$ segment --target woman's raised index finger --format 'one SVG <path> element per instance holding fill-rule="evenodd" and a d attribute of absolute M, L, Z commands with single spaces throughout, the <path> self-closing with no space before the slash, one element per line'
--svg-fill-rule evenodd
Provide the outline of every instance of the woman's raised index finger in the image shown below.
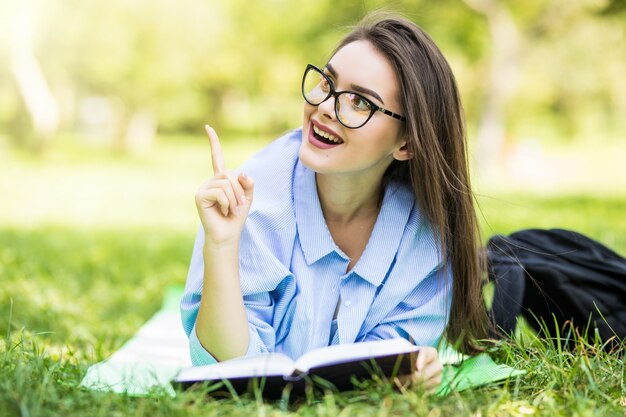
<path fill-rule="evenodd" d="M 215 175 L 225 171 L 224 162 L 223 156 L 219 139 L 214 129 L 206 123 L 205 130 L 209 138 L 212 156 L 212 162 L 213 170 Z"/>

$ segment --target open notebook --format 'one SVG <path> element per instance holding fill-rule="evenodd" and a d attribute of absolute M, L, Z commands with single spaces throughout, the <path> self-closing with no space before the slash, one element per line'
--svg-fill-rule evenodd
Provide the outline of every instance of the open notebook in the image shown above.
<path fill-rule="evenodd" d="M 108 359 L 90 366 L 80 385 L 90 389 L 111 391 L 133 395 L 145 395 L 153 389 L 161 389 L 175 396 L 171 382 L 180 371 L 191 366 L 188 347 L 188 341 L 181 324 L 178 307 L 178 303 L 182 294 L 182 287 L 171 287 L 167 291 L 162 308 L 126 343 Z M 443 380 L 438 393 L 444 394 L 486 384 L 500 382 L 525 373 L 505 365 L 497 364 L 486 354 L 466 358 L 448 347 L 440 349 L 440 358 L 444 366 Z"/>
<path fill-rule="evenodd" d="M 229 360 L 216 364 L 183 369 L 175 378 L 173 383 L 184 388 L 188 388 L 196 384 L 206 382 L 221 383 L 224 379 L 229 381 L 230 389 L 240 394 L 245 393 L 251 387 L 257 386 L 261 391 L 263 396 L 269 398 L 280 398 L 285 389 L 296 396 L 305 394 L 307 387 L 337 390 L 354 390 L 354 381 L 361 381 L 376 378 L 391 380 L 395 378 L 410 375 L 415 371 L 416 355 L 420 348 L 402 338 L 392 339 L 323 347 L 309 351 L 294 361 L 289 357 L 281 353 L 267 353 Z"/>

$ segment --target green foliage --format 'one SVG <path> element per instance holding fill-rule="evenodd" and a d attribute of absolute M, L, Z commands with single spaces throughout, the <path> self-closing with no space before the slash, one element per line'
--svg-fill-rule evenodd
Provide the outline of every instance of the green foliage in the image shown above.
<path fill-rule="evenodd" d="M 176 234 L 149 230 L 119 231 L 79 231 L 65 228 L 46 227 L 34 230 L 3 229 L 0 238 L 0 273 L 6 283 L 0 291 L 0 317 L 11 317 L 11 326 L 5 321 L 0 322 L 0 334 L 22 329 L 37 335 L 39 341 L 60 351 L 68 344 L 81 351 L 92 354 L 90 347 L 96 346 L 96 339 L 101 341 L 95 358 L 82 357 L 83 360 L 101 359 L 122 342 L 128 339 L 149 315 L 160 306 L 164 287 L 175 279 L 184 279 L 192 242 Z M 93 328 L 99 328 L 105 333 L 93 334 Z M 117 323 L 113 327 L 106 323 Z"/>
<path fill-rule="evenodd" d="M 46 1 L 32 0 L 30 13 L 35 25 L 33 50 L 61 107 L 63 131 L 84 129 L 86 98 L 103 98 L 113 113 L 105 123 L 114 135 L 121 135 L 129 118 L 140 109 L 154 115 L 161 132 L 192 132 L 209 120 L 221 132 L 253 134 L 273 134 L 300 124 L 302 103 L 298 88 L 304 65 L 309 62 L 323 64 L 340 37 L 365 14 L 378 9 L 401 12 L 426 29 L 447 56 L 458 78 L 471 127 L 481 115 L 486 90 L 493 87 L 486 83 L 490 52 L 488 20 L 460 0 L 427 1 L 415 0 L 340 2 L 328 0 L 309 2 L 232 0 L 227 2 L 191 0 L 180 3 L 168 0 Z M 621 116 L 626 111 L 625 90 L 622 74 L 626 72 L 626 49 L 623 42 L 625 28 L 621 2 L 531 0 L 523 2 L 503 1 L 523 41 L 518 64 L 523 79 L 504 111 L 507 122 L 507 136 L 515 140 L 526 137 L 551 138 L 543 132 L 556 132 L 564 139 L 602 135 L 619 136 L 626 127 Z M 0 30 L 0 132 L 14 138 L 28 135 L 29 122 L 10 69 L 11 33 Z M 10 29 L 14 8 L 7 5 L 0 10 L 0 27 Z"/>

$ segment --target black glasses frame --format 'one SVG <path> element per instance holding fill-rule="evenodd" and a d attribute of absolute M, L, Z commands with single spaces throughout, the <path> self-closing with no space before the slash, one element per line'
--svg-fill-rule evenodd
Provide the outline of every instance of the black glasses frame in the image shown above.
<path fill-rule="evenodd" d="M 318 106 L 328 100 L 331 96 L 335 98 L 335 114 L 339 122 L 344 126 L 351 129 L 356 129 L 365 125 L 377 111 L 379 111 L 385 114 L 401 121 L 406 121 L 405 117 L 393 112 L 378 105 L 360 93 L 348 90 L 340 91 L 336 91 L 332 80 L 319 68 L 312 64 L 308 64 L 304 72 L 301 88 L 302 95 L 306 102 L 314 106 Z M 339 95 L 348 93 L 352 94 L 367 102 L 370 106 L 370 113 L 363 123 L 357 126 L 349 126 L 344 123 L 339 115 Z M 307 99 L 304 87 L 306 77 L 309 71 L 312 70 L 316 71 L 329 82 L 330 89 L 329 93 L 323 100 L 318 103 L 312 103 Z"/>

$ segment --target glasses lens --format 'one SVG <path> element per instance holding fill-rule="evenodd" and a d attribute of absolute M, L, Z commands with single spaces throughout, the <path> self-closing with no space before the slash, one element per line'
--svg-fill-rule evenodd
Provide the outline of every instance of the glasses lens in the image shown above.
<path fill-rule="evenodd" d="M 350 127 L 359 127 L 367 121 L 372 111 L 371 104 L 364 98 L 357 94 L 349 92 L 342 92 L 337 98 L 337 116 L 344 125 Z"/>
<path fill-rule="evenodd" d="M 306 101 L 313 105 L 319 105 L 327 98 L 331 90 L 330 84 L 325 76 L 315 68 L 309 68 L 305 74 L 302 87 L 304 97 Z"/>

